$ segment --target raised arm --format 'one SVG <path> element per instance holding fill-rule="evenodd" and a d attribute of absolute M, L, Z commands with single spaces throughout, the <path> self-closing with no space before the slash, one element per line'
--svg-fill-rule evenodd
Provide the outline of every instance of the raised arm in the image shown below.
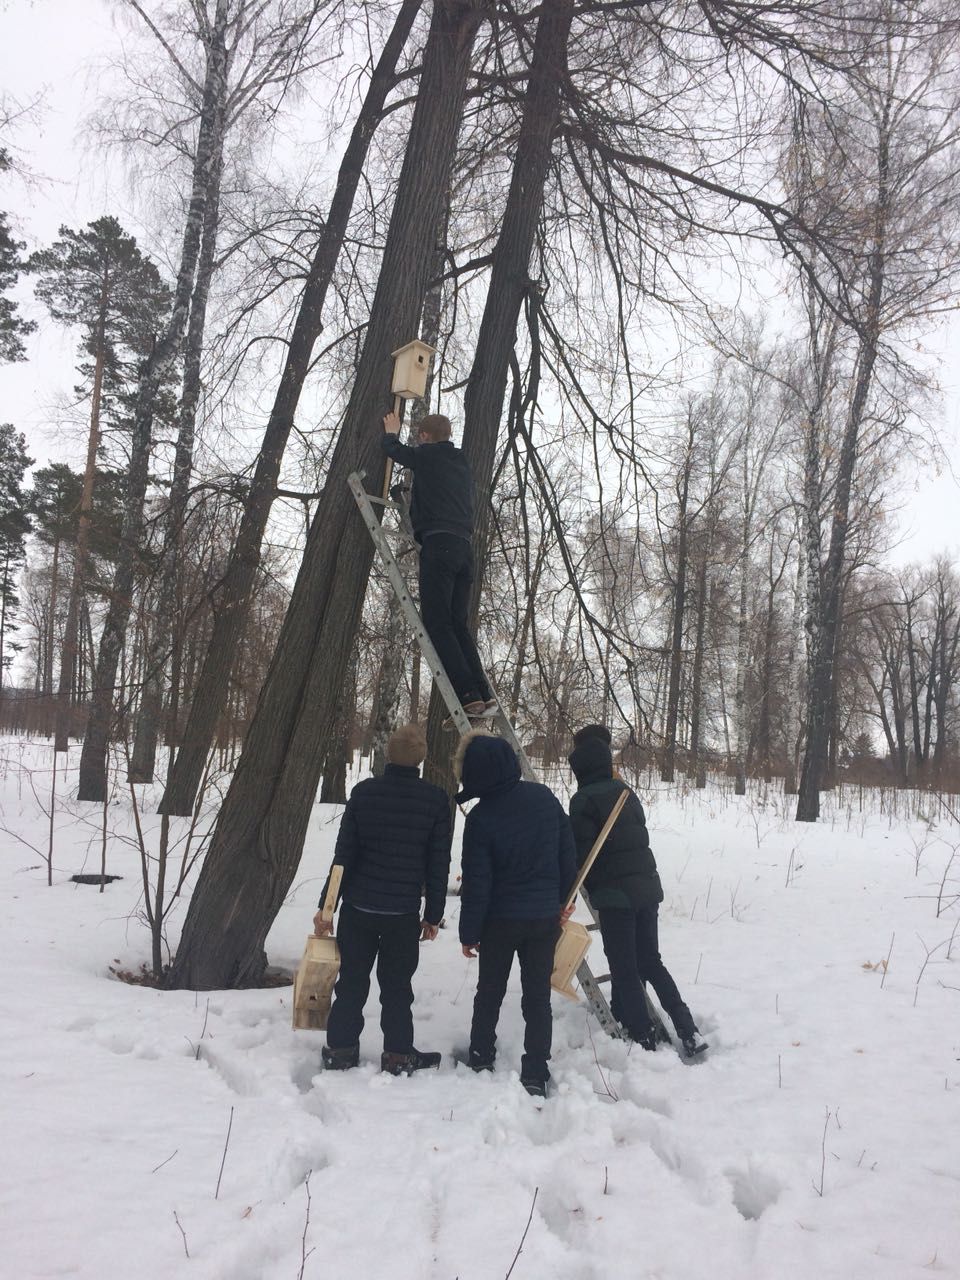
<path fill-rule="evenodd" d="M 416 449 L 399 441 L 399 433 L 401 425 L 399 417 L 396 413 L 390 412 L 383 418 L 384 433 L 381 439 L 382 452 L 401 465 L 409 468 L 414 469 L 416 464 Z"/>

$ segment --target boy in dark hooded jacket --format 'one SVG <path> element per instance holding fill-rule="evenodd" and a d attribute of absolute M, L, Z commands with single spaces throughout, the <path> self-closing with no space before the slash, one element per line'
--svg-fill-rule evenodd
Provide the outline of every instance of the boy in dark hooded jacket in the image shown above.
<path fill-rule="evenodd" d="M 558 800 L 545 785 L 521 780 L 520 762 L 508 742 L 481 730 L 462 739 L 458 771 L 462 786 L 457 801 L 478 797 L 479 802 L 466 817 L 463 840 L 460 939 L 464 955 L 473 959 L 479 948 L 479 972 L 470 1037 L 469 1064 L 474 1070 L 493 1070 L 496 1053 L 496 1027 L 514 957 L 519 956 L 525 1033 L 520 1082 L 531 1095 L 545 1095 L 552 1038 L 550 981 L 563 904 L 575 876 L 575 846 L 569 822 Z"/>
<path fill-rule="evenodd" d="M 611 975 L 611 1012 L 625 1026 L 632 1039 L 651 1051 L 656 1048 L 656 1033 L 646 1005 L 644 983 L 650 981 L 666 1014 L 670 1017 L 687 1057 L 699 1054 L 707 1048 L 676 985 L 660 957 L 658 939 L 658 909 L 664 895 L 649 841 L 642 802 L 622 780 L 614 777 L 609 733 L 596 725 L 578 734 L 569 761 L 579 786 L 570 803 L 570 817 L 576 842 L 578 865 L 582 865 L 622 790 L 630 791 L 629 797 L 586 879 L 585 887 L 597 915 Z"/>

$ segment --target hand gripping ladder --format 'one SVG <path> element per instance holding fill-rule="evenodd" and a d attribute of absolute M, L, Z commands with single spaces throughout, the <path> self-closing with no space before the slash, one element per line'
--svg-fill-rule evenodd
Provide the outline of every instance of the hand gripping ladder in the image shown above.
<path fill-rule="evenodd" d="M 424 626 L 373 506 L 374 503 L 398 512 L 402 529 L 410 538 L 413 534 L 404 528 L 407 512 L 403 504 L 368 493 L 363 486 L 363 473 L 354 471 L 349 475 L 348 482 L 364 522 L 378 552 L 390 583 L 419 646 L 436 685 L 450 713 L 450 718 L 462 736 L 475 727 L 464 711 Z M 599 982 L 608 979 L 609 975 L 597 980 L 585 959 L 577 969 L 577 978 L 588 1004 L 604 1031 L 612 1037 L 622 1038 L 624 1033 L 611 1011 Z M 508 717 L 498 699 L 494 715 L 486 718 L 510 744 L 518 756 L 523 777 L 530 781 L 537 781 L 536 774 Z M 598 927 L 596 913 L 583 893 L 593 919 L 592 930 Z M 647 999 L 655 1025 L 661 1021 Z"/>

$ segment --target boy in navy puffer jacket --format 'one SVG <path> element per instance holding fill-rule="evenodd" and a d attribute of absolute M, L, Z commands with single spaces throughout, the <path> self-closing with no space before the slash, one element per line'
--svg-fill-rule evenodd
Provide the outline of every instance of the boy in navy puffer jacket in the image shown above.
<path fill-rule="evenodd" d="M 478 804 L 468 813 L 463 836 L 460 938 L 464 955 L 473 959 L 479 948 L 479 973 L 471 1030 L 469 1064 L 476 1071 L 494 1068 L 497 1023 L 514 956 L 519 956 L 525 1033 L 520 1080 L 529 1093 L 543 1097 L 549 1077 L 548 1063 L 552 1040 L 550 980 L 562 908 L 575 876 L 575 848 L 572 829 L 559 801 L 545 785 L 523 781 L 517 756 L 505 740 L 479 730 L 462 739 L 458 771 L 462 786 L 457 801 L 478 798 Z"/>
<path fill-rule="evenodd" d="M 436 938 L 444 910 L 449 870 L 451 835 L 447 792 L 419 778 L 419 766 L 427 754 L 423 727 L 413 724 L 399 728 L 388 738 L 386 767 L 382 777 L 365 779 L 354 786 L 339 828 L 334 858 L 344 869 L 338 935 L 342 962 L 327 1025 L 327 1043 L 321 1054 L 327 1069 L 347 1069 L 358 1064 L 364 1007 L 375 962 L 379 981 L 383 1040 L 382 1070 L 395 1075 L 440 1065 L 440 1053 L 421 1053 L 413 1045 L 412 980 L 419 960 L 419 942 Z M 318 913 L 313 924 L 317 933 L 330 933 L 332 926 Z M 423 918 L 419 909 L 425 896 Z"/>

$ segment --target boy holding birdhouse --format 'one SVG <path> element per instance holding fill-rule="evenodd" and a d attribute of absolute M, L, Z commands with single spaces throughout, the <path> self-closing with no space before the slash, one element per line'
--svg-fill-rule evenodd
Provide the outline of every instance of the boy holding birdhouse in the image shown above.
<path fill-rule="evenodd" d="M 436 938 L 443 915 L 449 874 L 451 835 L 449 802 L 446 792 L 420 778 L 419 767 L 426 756 L 426 738 L 421 725 L 409 724 L 397 729 L 388 739 L 384 775 L 365 779 L 354 787 L 346 806 L 336 841 L 334 863 L 343 865 L 342 898 L 337 934 L 340 952 L 340 969 L 327 1024 L 327 1043 L 321 1053 L 326 1069 L 347 1069 L 358 1065 L 360 1036 L 373 965 L 377 965 L 383 1038 L 382 1070 L 397 1076 L 440 1064 L 441 1054 L 421 1052 L 414 1047 L 412 978 L 419 962 L 419 943 Z M 330 934 L 333 924 L 318 911 L 313 923 L 317 935 Z"/>
<path fill-rule="evenodd" d="M 543 784 L 522 780 L 519 760 L 507 741 L 479 729 L 463 738 L 454 764 L 462 786 L 456 800 L 479 799 L 465 820 L 463 839 L 460 938 L 464 956 L 479 957 L 478 985 L 473 1008 L 468 1064 L 474 1071 L 493 1070 L 496 1053 L 496 1028 L 514 957 L 519 957 L 525 1032 L 520 1081 L 529 1094 L 544 1096 L 549 1078 L 548 1065 L 552 1041 L 551 976 L 561 917 L 571 913 L 562 907 L 575 877 L 575 847 L 570 824 L 556 796 Z"/>
<path fill-rule="evenodd" d="M 399 442 L 400 420 L 396 413 L 388 413 L 383 420 L 382 449 L 387 456 L 411 471 L 413 479 L 409 512 L 416 542 L 420 545 L 419 584 L 421 617 L 442 665 L 467 715 L 480 716 L 495 705 L 468 622 L 469 601 L 474 575 L 472 540 L 474 517 L 473 481 L 467 457 L 452 443 L 450 418 L 439 414 L 426 415 L 418 424 L 418 443 L 415 448 Z"/>
<path fill-rule="evenodd" d="M 670 1017 L 686 1055 L 693 1058 L 708 1048 L 660 955 L 658 939 L 658 909 L 664 895 L 648 836 L 643 807 L 635 793 L 614 772 L 609 730 L 593 724 L 578 732 L 569 762 L 579 784 L 569 809 L 577 850 L 578 865 L 582 865 L 622 791 L 629 792 L 625 807 L 586 877 L 585 887 L 597 915 L 611 976 L 611 1010 L 635 1041 L 648 1050 L 655 1050 L 658 1038 L 645 1001 L 644 984 L 650 981 L 666 1014 Z"/>

